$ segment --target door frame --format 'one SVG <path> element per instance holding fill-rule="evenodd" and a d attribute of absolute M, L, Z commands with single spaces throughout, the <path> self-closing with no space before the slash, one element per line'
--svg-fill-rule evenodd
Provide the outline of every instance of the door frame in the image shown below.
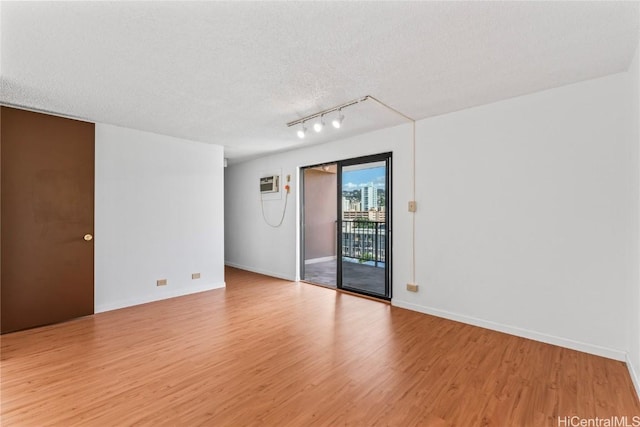
<path fill-rule="evenodd" d="M 362 294 L 367 296 L 384 300 L 390 300 L 392 296 L 392 230 L 391 226 L 392 222 L 392 193 L 391 189 L 392 175 L 392 152 L 386 152 L 377 154 L 364 156 L 343 160 L 338 162 L 337 173 L 338 188 L 337 195 L 338 199 L 337 208 L 337 216 L 338 220 L 337 231 L 337 262 L 337 288 L 341 290 Z M 342 263 L 342 220 L 342 167 L 366 163 L 378 162 L 384 161 L 386 166 L 385 181 L 385 235 L 385 295 L 383 296 L 365 291 L 365 290 L 343 286 Z"/>

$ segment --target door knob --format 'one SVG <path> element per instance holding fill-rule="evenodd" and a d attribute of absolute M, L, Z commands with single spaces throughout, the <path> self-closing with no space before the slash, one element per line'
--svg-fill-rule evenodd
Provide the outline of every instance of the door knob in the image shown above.
<path fill-rule="evenodd" d="M 84 238 L 85 241 L 91 241 L 93 238 L 92 234 L 85 234 L 83 238 Z"/>

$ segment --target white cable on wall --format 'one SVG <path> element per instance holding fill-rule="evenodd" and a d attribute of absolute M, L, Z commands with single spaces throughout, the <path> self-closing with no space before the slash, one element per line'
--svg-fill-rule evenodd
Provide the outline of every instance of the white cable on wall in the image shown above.
<path fill-rule="evenodd" d="M 282 214 L 279 221 L 276 225 L 270 223 L 267 219 L 264 210 L 264 201 L 262 193 L 260 197 L 261 209 L 263 219 L 266 224 L 273 228 L 279 228 L 283 223 L 285 216 L 288 202 L 289 192 L 290 192 L 289 185 L 290 177 L 288 174 L 287 179 L 287 183 L 283 189 L 285 193 L 285 200 L 283 208 Z"/>
<path fill-rule="evenodd" d="M 262 196 L 260 200 L 261 204 L 262 216 L 265 223 L 271 227 L 276 228 L 280 227 L 282 225 L 285 215 L 287 206 L 288 196 L 288 192 L 285 196 L 285 201 L 283 209 L 282 215 L 279 221 L 276 225 L 271 224 L 267 219 L 265 215 L 264 209 L 264 205 Z"/>
<path fill-rule="evenodd" d="M 370 99 L 407 120 L 412 123 L 412 179 L 412 200 L 415 201 L 416 195 L 416 120 L 404 114 L 374 97 L 369 95 L 368 95 L 361 100 Z M 412 214 L 412 242 L 411 283 L 415 283 L 416 273 L 416 230 L 415 211 Z"/>

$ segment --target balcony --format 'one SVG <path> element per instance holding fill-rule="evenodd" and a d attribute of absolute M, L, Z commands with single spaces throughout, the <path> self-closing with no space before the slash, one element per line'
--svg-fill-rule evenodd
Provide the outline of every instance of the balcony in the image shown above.
<path fill-rule="evenodd" d="M 342 259 L 343 287 L 359 290 L 378 295 L 385 295 L 386 232 L 386 226 L 384 222 L 371 221 L 362 219 L 344 220 L 342 224 L 342 257 L 337 259 Z M 337 277 L 337 262 L 333 260 L 305 265 L 305 280 L 315 283 L 335 288 Z"/>

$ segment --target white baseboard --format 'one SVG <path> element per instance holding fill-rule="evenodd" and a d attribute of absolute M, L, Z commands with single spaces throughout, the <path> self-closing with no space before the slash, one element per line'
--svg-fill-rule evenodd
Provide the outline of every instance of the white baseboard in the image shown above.
<path fill-rule="evenodd" d="M 337 256 L 327 256 L 329 257 L 314 258 L 305 260 L 305 265 L 333 261 L 337 260 Z"/>
<path fill-rule="evenodd" d="M 620 361 L 627 361 L 626 352 L 623 351 L 586 343 L 529 330 L 460 314 L 397 300 L 392 300 L 392 305 L 403 308 L 472 325 L 546 343 L 592 354 Z"/>
<path fill-rule="evenodd" d="M 296 281 L 295 279 L 287 276 L 280 273 L 246 266 L 230 262 L 225 261 L 225 265 L 228 266 L 248 271 L 268 276 L 285 280 L 292 281 Z"/>
<path fill-rule="evenodd" d="M 94 309 L 94 313 L 99 313 L 118 309 L 142 304 L 192 294 L 226 287 L 225 281 L 216 283 L 201 285 L 197 287 L 181 288 L 168 292 L 164 292 L 159 295 L 147 295 L 99 304 L 95 305 Z"/>
<path fill-rule="evenodd" d="M 639 400 L 640 402 L 640 371 L 638 371 L 639 367 L 634 367 L 634 366 L 628 354 L 626 356 L 626 363 L 633 383 Z"/>

